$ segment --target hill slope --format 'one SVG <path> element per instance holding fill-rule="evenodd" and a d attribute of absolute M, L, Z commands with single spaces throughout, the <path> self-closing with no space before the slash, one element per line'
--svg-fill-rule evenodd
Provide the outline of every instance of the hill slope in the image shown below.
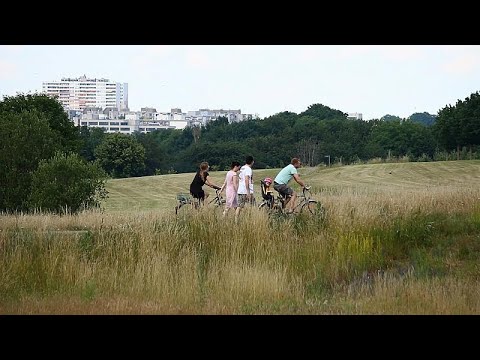
<path fill-rule="evenodd" d="M 326 190 L 336 192 L 351 189 L 365 193 L 376 193 L 386 191 L 424 191 L 429 188 L 441 186 L 476 187 L 480 186 L 480 160 L 466 161 L 391 163 L 360 165 L 354 165 L 326 168 L 322 167 L 306 168 L 301 168 L 299 172 L 302 178 L 318 192 Z M 123 179 L 114 179 L 107 182 L 107 188 L 109 196 L 105 203 L 105 211 L 116 211 L 171 210 L 176 205 L 176 193 L 188 193 L 189 185 L 195 173 L 175 174 Z M 254 169 L 255 197 L 260 201 L 259 184 L 260 179 L 267 176 L 274 177 L 280 169 L 274 169 L 258 170 Z M 213 181 L 220 186 L 223 182 L 226 171 L 210 172 Z M 206 192 L 213 193 L 212 189 L 206 187 Z M 299 188 L 295 182 L 294 188 Z"/>

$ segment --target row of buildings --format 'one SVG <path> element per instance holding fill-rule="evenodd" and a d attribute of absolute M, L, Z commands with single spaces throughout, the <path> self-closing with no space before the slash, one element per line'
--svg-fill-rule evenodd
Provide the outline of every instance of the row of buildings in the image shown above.
<path fill-rule="evenodd" d="M 130 111 L 128 105 L 128 84 L 111 81 L 107 79 L 88 78 L 84 75 L 78 78 L 63 78 L 59 81 L 42 82 L 42 91 L 49 95 L 57 97 L 73 122 L 78 126 L 99 127 L 108 132 L 132 133 L 136 131 L 145 133 L 160 129 L 183 129 L 188 126 L 203 126 L 221 117 L 227 118 L 230 123 L 243 121 L 254 118 L 251 114 L 242 114 L 240 110 L 219 110 L 201 109 L 194 111 L 183 112 L 178 108 L 173 108 L 168 112 L 160 112 L 153 108 L 145 107 L 138 111 Z M 347 114 L 351 118 L 362 119 L 362 114 L 358 113 Z"/>
<path fill-rule="evenodd" d="M 107 132 L 111 132 L 132 133 L 136 131 L 145 133 L 161 129 L 183 129 L 188 126 L 202 126 L 221 117 L 227 118 L 230 123 L 242 121 L 254 118 L 249 114 L 242 114 L 240 110 L 218 110 L 202 109 L 195 111 L 182 112 L 181 109 L 175 108 L 168 112 L 158 112 L 153 108 L 141 108 L 141 110 L 136 112 L 130 111 L 123 111 L 113 108 L 93 108 L 86 108 L 80 113 L 72 114 L 71 118 L 78 126 L 97 127 L 103 128 Z"/>
<path fill-rule="evenodd" d="M 201 109 L 194 111 L 183 112 L 178 108 L 174 108 L 167 112 L 160 112 L 153 108 L 143 108 L 139 111 L 130 111 L 128 105 L 128 84 L 116 82 L 102 78 L 88 78 L 84 75 L 78 78 L 63 78 L 58 81 L 42 82 L 42 92 L 58 98 L 71 119 L 77 126 L 98 127 L 102 128 L 107 132 L 113 132 L 132 133 L 136 131 L 143 132 L 149 132 L 160 129 L 182 129 L 188 126 L 204 125 L 221 117 L 226 117 L 230 123 L 254 118 L 251 114 L 242 114 L 240 110 L 219 110 Z"/>

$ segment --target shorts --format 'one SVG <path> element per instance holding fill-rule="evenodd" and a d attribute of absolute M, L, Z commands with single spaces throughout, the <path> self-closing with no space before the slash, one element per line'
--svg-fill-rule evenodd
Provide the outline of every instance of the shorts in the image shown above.
<path fill-rule="evenodd" d="M 274 183 L 274 189 L 278 192 L 285 197 L 289 197 L 293 195 L 293 190 L 285 184 L 280 184 Z"/>
<path fill-rule="evenodd" d="M 202 200 L 206 199 L 205 198 L 205 192 L 202 190 L 198 191 L 200 192 L 191 192 L 191 195 L 195 198 Z"/>
<path fill-rule="evenodd" d="M 246 204 L 253 205 L 254 198 L 252 193 L 251 197 L 252 195 L 250 202 L 247 198 L 247 194 L 238 194 L 238 206 L 241 208 L 243 208 Z"/>

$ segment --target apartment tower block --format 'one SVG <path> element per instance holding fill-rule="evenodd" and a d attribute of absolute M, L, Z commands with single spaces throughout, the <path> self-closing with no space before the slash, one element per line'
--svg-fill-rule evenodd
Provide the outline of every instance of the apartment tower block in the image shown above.
<path fill-rule="evenodd" d="M 57 96 L 59 100 L 67 111 L 82 111 L 86 108 L 94 107 L 101 108 L 115 108 L 120 111 L 124 110 L 128 110 L 128 84 L 115 82 L 104 78 L 98 79 L 87 78 L 85 75 L 78 78 L 63 78 L 59 81 L 50 81 L 42 83 L 42 91 L 48 95 Z"/>

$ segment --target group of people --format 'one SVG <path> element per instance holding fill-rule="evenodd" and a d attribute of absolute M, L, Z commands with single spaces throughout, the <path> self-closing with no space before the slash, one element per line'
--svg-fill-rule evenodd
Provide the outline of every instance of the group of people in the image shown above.
<path fill-rule="evenodd" d="M 252 167 L 254 163 L 254 158 L 250 155 L 246 157 L 245 163 L 242 167 L 238 161 L 233 161 L 230 169 L 227 173 L 223 185 L 220 187 L 213 183 L 208 172 L 209 168 L 208 162 L 202 162 L 190 186 L 190 193 L 193 197 L 198 199 L 203 203 L 207 196 L 203 190 L 204 184 L 222 193 L 225 189 L 226 197 L 225 208 L 223 212 L 224 217 L 228 213 L 230 209 L 234 209 L 236 222 L 241 209 L 248 204 L 253 204 L 254 200 L 253 174 Z M 292 178 L 303 188 L 305 184 L 300 178 L 297 170 L 302 164 L 299 158 L 293 158 L 290 164 L 284 167 L 277 175 L 273 181 L 271 178 L 266 178 L 262 181 L 269 187 L 273 184 L 273 188 L 285 198 L 285 208 L 287 212 L 293 212 L 295 206 L 296 194 L 288 184 Z M 267 192 L 272 190 L 267 189 Z"/>

